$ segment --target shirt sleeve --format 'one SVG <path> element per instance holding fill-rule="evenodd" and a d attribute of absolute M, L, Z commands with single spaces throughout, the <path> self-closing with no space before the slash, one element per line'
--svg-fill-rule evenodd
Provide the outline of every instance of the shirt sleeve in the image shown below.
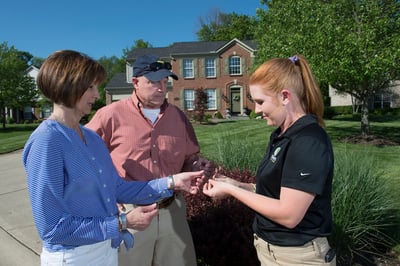
<path fill-rule="evenodd" d="M 167 189 L 167 177 L 154 179 L 150 181 L 126 181 L 118 176 L 117 193 L 117 201 L 120 203 L 131 203 L 141 205 L 148 205 L 158 201 L 164 198 L 171 197 L 173 194 L 173 190 Z"/>
<path fill-rule="evenodd" d="M 290 146 L 289 146 L 282 172 L 282 186 L 300 190 L 321 195 L 330 172 L 332 168 L 332 154 L 330 146 L 326 136 L 321 134 L 316 136 L 310 135 L 301 136 L 292 141 Z"/>

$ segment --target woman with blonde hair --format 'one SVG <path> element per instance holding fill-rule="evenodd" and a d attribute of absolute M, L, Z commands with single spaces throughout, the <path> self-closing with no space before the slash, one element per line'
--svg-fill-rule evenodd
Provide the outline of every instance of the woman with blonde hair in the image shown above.
<path fill-rule="evenodd" d="M 336 256 L 327 239 L 332 230 L 331 196 L 334 160 L 331 142 L 324 129 L 322 96 L 308 63 L 302 55 L 296 55 L 289 58 L 277 58 L 269 60 L 257 68 L 250 78 L 249 85 L 252 98 L 255 102 L 255 111 L 263 116 L 268 125 L 277 127 L 271 134 L 265 157 L 260 164 L 256 176 L 256 184 L 243 183 L 218 174 L 204 186 L 203 192 L 210 197 L 217 198 L 233 196 L 256 212 L 253 225 L 254 243 L 261 265 L 336 265 Z"/>

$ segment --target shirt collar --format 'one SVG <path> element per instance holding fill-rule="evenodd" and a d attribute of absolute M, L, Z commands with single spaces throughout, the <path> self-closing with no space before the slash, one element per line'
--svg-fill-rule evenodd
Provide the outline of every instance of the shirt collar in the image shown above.
<path fill-rule="evenodd" d="M 131 95 L 131 99 L 134 106 L 138 108 L 139 110 L 143 111 L 143 105 L 139 100 L 135 92 L 134 91 Z M 160 110 L 160 114 L 164 113 L 169 104 L 167 100 L 165 99 L 163 104 L 161 105 Z"/>

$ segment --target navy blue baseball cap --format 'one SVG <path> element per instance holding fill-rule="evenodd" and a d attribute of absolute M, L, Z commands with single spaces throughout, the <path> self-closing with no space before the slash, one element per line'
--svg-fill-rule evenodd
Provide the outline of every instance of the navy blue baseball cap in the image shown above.
<path fill-rule="evenodd" d="M 168 62 L 161 61 L 158 56 L 151 54 L 146 54 L 137 58 L 133 65 L 133 76 L 136 77 L 144 76 L 149 80 L 154 82 L 159 81 L 169 76 L 178 81 L 178 76 L 171 71 L 172 67 L 170 63 Z"/>

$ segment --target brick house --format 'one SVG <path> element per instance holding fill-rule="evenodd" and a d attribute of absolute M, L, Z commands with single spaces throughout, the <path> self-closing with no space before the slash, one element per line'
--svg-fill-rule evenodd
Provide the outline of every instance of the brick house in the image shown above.
<path fill-rule="evenodd" d="M 224 117 L 228 110 L 231 115 L 244 116 L 254 109 L 254 104 L 250 97 L 248 85 L 248 80 L 255 56 L 256 44 L 252 41 L 241 41 L 237 39 L 233 39 L 229 41 L 195 42 L 180 42 L 174 43 L 170 46 L 158 48 L 139 48 L 133 49 L 127 57 L 126 72 L 116 74 L 106 86 L 106 105 L 127 97 L 132 93 L 131 76 L 132 78 L 132 66 L 137 57 L 147 53 L 151 53 L 159 56 L 161 60 L 171 62 L 172 66 L 172 71 L 178 75 L 179 80 L 170 79 L 168 86 L 168 90 L 167 97 L 169 102 L 176 105 L 186 112 L 190 113 L 194 108 L 194 102 L 195 90 L 199 88 L 205 89 L 208 95 L 208 106 L 207 113 L 214 114 L 219 111 Z"/>

